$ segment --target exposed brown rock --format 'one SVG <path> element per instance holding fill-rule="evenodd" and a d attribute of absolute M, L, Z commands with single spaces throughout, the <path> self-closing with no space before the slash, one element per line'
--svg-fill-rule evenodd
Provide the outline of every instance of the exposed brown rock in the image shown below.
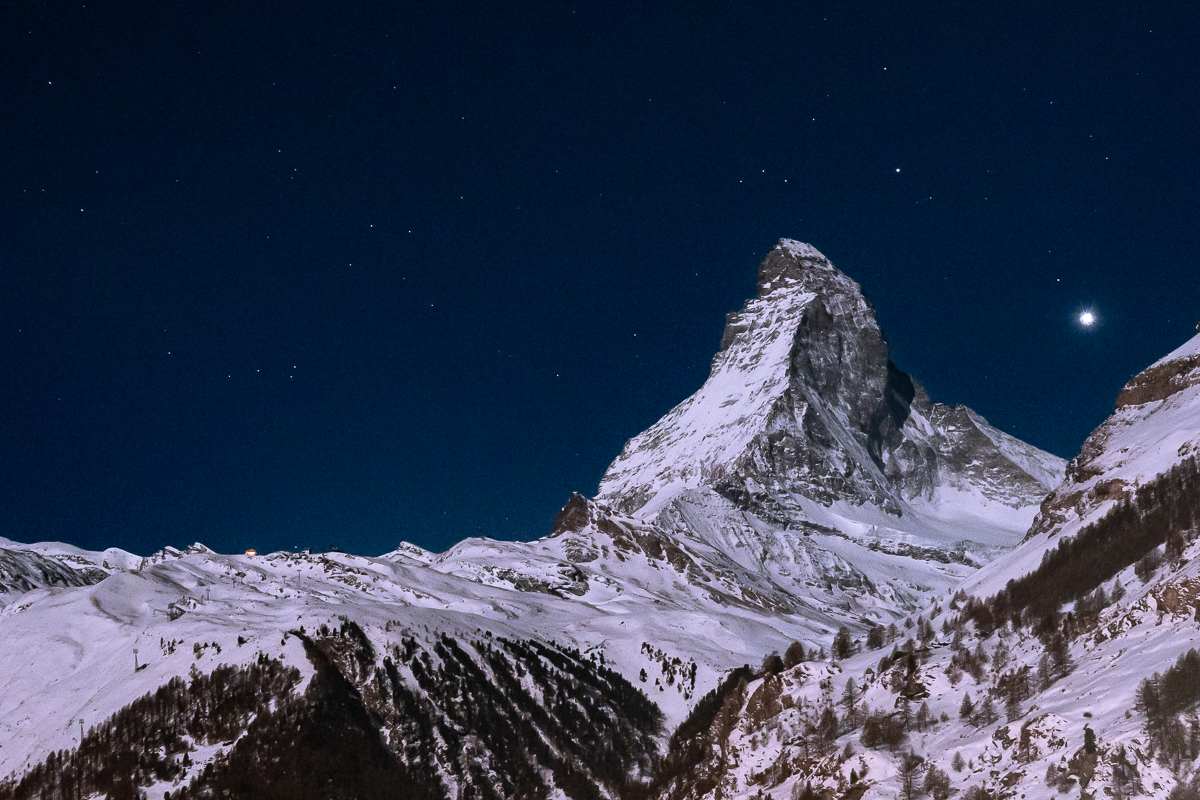
<path fill-rule="evenodd" d="M 565 505 L 554 518 L 552 535 L 558 535 L 568 532 L 580 532 L 589 521 L 588 500 L 578 493 L 572 493 L 571 497 Z"/>
<path fill-rule="evenodd" d="M 1200 384 L 1200 353 L 1153 366 L 1140 373 L 1123 388 L 1116 400 L 1116 409 L 1163 400 L 1191 386 Z"/>
<path fill-rule="evenodd" d="M 1124 489 L 1127 485 L 1126 481 L 1120 478 L 1116 478 L 1109 481 L 1103 481 L 1096 484 L 1090 492 L 1090 496 L 1100 501 L 1117 498 L 1125 494 Z"/>
<path fill-rule="evenodd" d="M 1178 590 L 1173 586 L 1167 586 L 1161 593 L 1162 604 L 1168 612 L 1174 613 L 1180 609 L 1180 599 Z"/>
<path fill-rule="evenodd" d="M 1084 443 L 1079 454 L 1066 465 L 1066 481 L 1043 500 L 1039 512 L 1026 535 L 1026 539 L 1061 526 L 1072 511 L 1082 516 L 1090 507 L 1126 496 L 1130 487 L 1121 479 L 1101 481 L 1089 489 L 1079 486 L 1105 473 L 1097 460 L 1107 452 L 1109 438 L 1118 418 L 1113 418 L 1096 429 Z M 1191 386 L 1200 384 L 1200 354 L 1194 354 L 1152 366 L 1135 376 L 1117 396 L 1116 411 L 1127 407 L 1162 401 Z M 1190 446 L 1186 442 L 1179 450 L 1180 457 L 1185 456 Z"/>

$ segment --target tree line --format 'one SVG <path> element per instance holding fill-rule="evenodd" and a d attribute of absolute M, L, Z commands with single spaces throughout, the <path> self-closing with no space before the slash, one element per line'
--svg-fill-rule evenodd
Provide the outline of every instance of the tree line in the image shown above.
<path fill-rule="evenodd" d="M 452 796 L 494 799 L 544 800 L 556 788 L 572 800 L 592 800 L 629 793 L 657 762 L 657 738 L 663 721 L 660 710 L 621 675 L 571 649 L 542 642 L 485 638 L 468 644 L 444 635 L 428 643 L 411 638 L 378 650 L 361 627 L 345 619 L 340 626 L 322 626 L 311 636 L 295 630 L 316 673 L 303 693 L 296 693 L 300 672 L 262 654 L 246 667 L 220 666 L 210 674 L 174 679 L 124 708 L 86 734 L 79 748 L 54 753 L 24 774 L 0 783 L 0 800 L 76 800 L 98 796 L 118 800 L 143 798 L 145 786 L 168 784 L 168 800 L 196 800 L 214 797 L 251 800 L 336 798 L 430 800 Z M 190 762 L 196 746 L 226 745 L 202 768 Z"/>
<path fill-rule="evenodd" d="M 1179 657 L 1176 663 L 1161 674 L 1156 673 L 1140 682 L 1136 694 L 1137 709 L 1146 715 L 1145 731 L 1151 748 L 1159 753 L 1160 759 L 1168 763 L 1194 759 L 1200 756 L 1200 722 L 1194 716 L 1186 722 L 1180 716 L 1194 710 L 1200 699 L 1200 652 L 1192 648 Z"/>
<path fill-rule="evenodd" d="M 300 679 L 300 672 L 260 653 L 253 663 L 240 667 L 221 665 L 208 675 L 194 673 L 189 681 L 177 676 L 154 692 L 145 695 L 87 731 L 77 749 L 56 751 L 21 777 L 0 782 L 0 800 L 75 800 L 100 794 L 110 798 L 135 798 L 139 787 L 183 776 L 190 765 L 189 751 L 194 744 L 213 745 L 237 737 L 246 727 L 251 717 L 272 701 L 283 701 Z"/>
<path fill-rule="evenodd" d="M 1045 553 L 1041 564 L 1030 573 L 1008 582 L 1005 588 L 985 602 L 974 603 L 967 610 L 967 616 L 975 622 L 982 635 L 1007 621 L 1019 628 L 1023 623 L 1033 624 L 1055 615 L 1063 604 L 1087 596 L 1120 571 L 1138 562 L 1164 544 L 1168 544 L 1168 556 L 1180 557 L 1185 541 L 1195 537 L 1200 525 L 1200 468 L 1194 456 L 1189 456 L 1135 491 L 1133 496 L 1118 503 L 1101 519 L 1087 526 L 1077 535 Z"/>

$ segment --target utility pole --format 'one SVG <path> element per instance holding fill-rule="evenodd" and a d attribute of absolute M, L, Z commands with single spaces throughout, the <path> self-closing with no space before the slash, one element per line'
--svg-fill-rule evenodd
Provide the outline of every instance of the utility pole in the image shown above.
<path fill-rule="evenodd" d="M 80 736 L 80 745 L 84 737 L 84 721 L 81 716 L 79 719 L 80 731 L 81 731 Z"/>
<path fill-rule="evenodd" d="M 135 663 L 135 673 L 139 669 L 137 656 L 138 654 L 138 648 L 133 648 L 133 651 Z"/>

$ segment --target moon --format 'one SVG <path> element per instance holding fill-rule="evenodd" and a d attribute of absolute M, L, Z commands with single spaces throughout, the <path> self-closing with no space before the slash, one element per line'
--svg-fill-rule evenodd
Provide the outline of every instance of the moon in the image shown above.
<path fill-rule="evenodd" d="M 1095 315 L 1089 311 L 1085 311 L 1080 314 L 1078 319 L 1081 325 L 1088 327 L 1092 326 L 1096 321 Z"/>

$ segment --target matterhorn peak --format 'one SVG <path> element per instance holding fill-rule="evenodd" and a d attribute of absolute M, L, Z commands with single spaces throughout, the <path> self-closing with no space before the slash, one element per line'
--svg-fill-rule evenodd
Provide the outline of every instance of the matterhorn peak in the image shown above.
<path fill-rule="evenodd" d="M 741 311 L 729 314 L 720 350 L 725 351 L 738 336 L 765 322 L 786 322 L 791 313 L 817 298 L 825 314 L 851 318 L 860 331 L 874 334 L 881 339 L 873 310 L 863 295 L 859 285 L 839 270 L 812 245 L 785 238 L 770 250 L 760 265 L 757 278 L 757 294 Z"/>
<path fill-rule="evenodd" d="M 890 366 L 888 346 L 858 285 L 839 271 L 813 246 L 785 238 L 766 255 L 758 271 L 758 294 L 739 311 L 728 315 L 722 343 L 705 386 L 644 433 L 632 439 L 601 482 L 601 496 L 626 513 L 636 511 L 656 497 L 663 501 L 684 488 L 708 485 L 744 506 L 771 485 L 826 503 L 842 498 L 900 509 L 884 475 L 881 442 L 905 421 L 914 392 L 911 380 Z"/>
<path fill-rule="evenodd" d="M 812 245 L 782 238 L 759 265 L 757 295 L 728 317 L 722 342 L 705 385 L 647 430 L 630 441 L 602 479 L 599 498 L 620 511 L 651 518 L 681 493 L 700 488 L 716 492 L 741 508 L 782 525 L 795 520 L 805 499 L 827 507 L 836 502 L 874 506 L 898 517 L 912 501 L 934 501 L 940 487 L 973 493 L 978 500 L 1025 508 L 1041 499 L 1061 474 L 1062 461 L 1004 435 L 973 414 L 929 402 L 906 374 L 891 363 L 889 346 L 859 285 L 840 271 Z M 1025 469 L 1033 463 L 1046 469 Z"/>

